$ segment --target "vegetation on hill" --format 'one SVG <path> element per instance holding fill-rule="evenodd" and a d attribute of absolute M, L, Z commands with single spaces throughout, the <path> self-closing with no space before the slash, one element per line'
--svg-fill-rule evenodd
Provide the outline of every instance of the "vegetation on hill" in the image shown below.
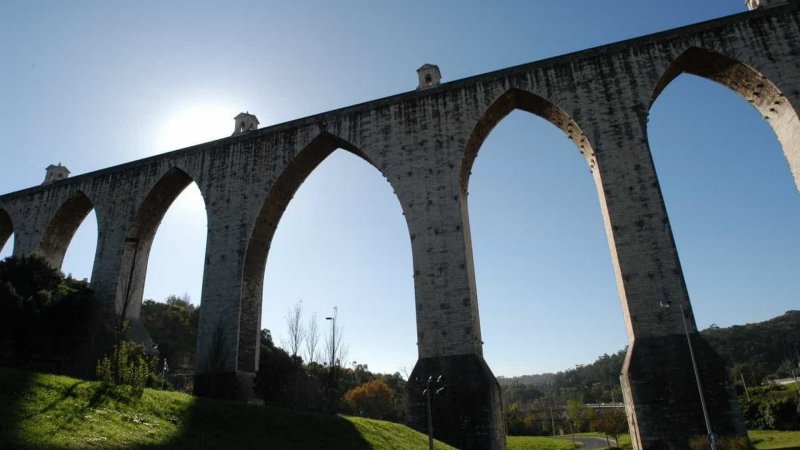
<path fill-rule="evenodd" d="M 304 449 L 317 448 L 350 450 L 369 449 L 427 449 L 427 437 L 402 425 L 368 419 L 294 412 L 267 407 L 193 397 L 182 393 L 145 389 L 139 396 L 126 386 L 118 387 L 60 376 L 9 369 L 0 369 L 0 442 L 0 449 L 19 449 L 149 448 L 154 449 L 257 448 Z M 443 450 L 453 448 L 437 442 L 436 449 Z"/>
<path fill-rule="evenodd" d="M 749 385 L 759 385 L 766 379 L 791 377 L 791 368 L 797 371 L 800 360 L 800 311 L 789 311 L 782 315 L 763 322 L 721 328 L 714 325 L 702 331 L 704 337 L 732 368 L 734 377 L 741 381 L 740 372 Z"/>
<path fill-rule="evenodd" d="M 153 342 L 157 344 L 161 368 L 166 360 L 169 370 L 166 374 L 168 381 L 175 389 L 191 393 L 194 368 L 196 347 L 200 308 L 190 303 L 190 298 L 186 295 L 180 297 L 171 295 L 163 302 L 159 302 L 149 299 L 143 302 L 141 310 L 141 321 L 150 334 Z"/>
<path fill-rule="evenodd" d="M 763 322 L 725 328 L 714 326 L 700 332 L 725 361 L 729 362 L 732 379 L 736 386 L 748 426 L 753 428 L 800 429 L 800 399 L 795 391 L 793 395 L 783 389 L 755 388 L 769 379 L 790 377 L 793 369 L 797 375 L 800 356 L 800 311 L 789 311 L 782 315 Z M 555 426 L 556 431 L 570 429 L 570 414 L 562 407 L 572 400 L 587 403 L 622 402 L 619 379 L 625 356 L 625 349 L 614 354 L 601 356 L 595 362 L 559 372 L 509 378 L 499 377 L 510 432 L 520 434 L 550 434 Z M 603 421 L 599 414 L 584 424 L 586 429 Z M 750 392 L 745 392 L 745 382 Z"/>
<path fill-rule="evenodd" d="M 79 364 L 79 352 L 88 343 L 92 329 L 86 325 L 91 323 L 93 297 L 87 282 L 75 280 L 50 267 L 41 257 L 9 257 L 0 262 L 0 365 L 28 368 L 45 371 L 67 373 L 78 373 L 86 369 Z"/>
<path fill-rule="evenodd" d="M 714 325 L 700 332 L 712 346 L 731 367 L 734 379 L 741 385 L 741 372 L 749 386 L 758 385 L 769 379 L 790 377 L 792 366 L 797 370 L 800 359 L 800 311 L 789 311 L 782 315 L 763 322 L 721 328 Z M 518 386 L 533 386 L 544 396 L 564 396 L 571 398 L 578 398 L 587 403 L 609 402 L 613 400 L 620 401 L 619 378 L 625 356 L 625 349 L 611 355 L 605 354 L 592 363 L 555 373 L 548 373 L 508 378 L 497 377 L 504 390 L 504 399 L 509 403 L 519 400 L 516 393 L 526 396 L 532 395 Z"/>

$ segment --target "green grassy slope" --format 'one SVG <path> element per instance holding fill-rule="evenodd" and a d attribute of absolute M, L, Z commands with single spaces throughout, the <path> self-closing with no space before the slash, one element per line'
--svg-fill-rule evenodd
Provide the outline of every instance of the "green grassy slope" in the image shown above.
<path fill-rule="evenodd" d="M 194 397 L 185 394 L 146 389 L 139 398 L 125 388 L 108 388 L 99 383 L 57 376 L 0 368 L 0 449 L 81 449 L 88 448 L 197 449 L 210 448 L 337 449 L 350 450 L 373 449 L 427 449 L 427 437 L 402 425 L 366 419 L 301 413 Z M 437 442 L 436 448 L 443 450 L 453 448 Z"/>
<path fill-rule="evenodd" d="M 747 430 L 752 443 L 760 450 L 775 449 L 800 449 L 800 431 L 783 431 L 761 430 Z"/>

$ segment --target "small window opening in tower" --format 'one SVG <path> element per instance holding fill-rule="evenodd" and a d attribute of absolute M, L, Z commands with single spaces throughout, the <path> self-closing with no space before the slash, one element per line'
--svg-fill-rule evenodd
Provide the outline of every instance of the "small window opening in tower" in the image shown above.
<path fill-rule="evenodd" d="M 432 76 L 430 74 L 426 74 L 425 76 L 425 80 L 426 84 L 431 84 L 432 80 Z"/>

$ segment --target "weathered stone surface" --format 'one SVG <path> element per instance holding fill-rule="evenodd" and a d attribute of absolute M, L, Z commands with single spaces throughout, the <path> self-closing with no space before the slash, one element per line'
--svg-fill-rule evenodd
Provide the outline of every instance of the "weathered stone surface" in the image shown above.
<path fill-rule="evenodd" d="M 435 384 L 431 398 L 432 423 L 435 438 L 447 442 L 460 449 L 465 450 L 493 448 L 498 449 L 505 448 L 505 427 L 504 418 L 493 405 L 501 403 L 500 386 L 483 358 L 476 355 L 462 355 L 435 358 L 422 358 L 418 361 L 409 378 L 409 382 L 407 423 L 412 427 L 427 435 L 427 426 L 426 397 L 423 393 L 428 377 L 441 382 Z M 434 392 L 440 388 L 444 388 L 438 394 Z M 463 433 L 466 428 L 470 433 Z"/>
<path fill-rule="evenodd" d="M 464 416 L 445 437 L 478 448 L 502 448 L 499 397 L 483 360 L 468 214 L 467 191 L 471 166 L 487 134 L 506 115 L 516 108 L 541 116 L 562 130 L 582 154 L 595 180 L 626 323 L 630 352 L 625 370 L 633 436 L 638 448 L 658 448 L 666 443 L 684 449 L 685 427 L 696 432 L 699 403 L 684 380 L 692 376 L 677 339 L 684 332 L 679 311 L 658 308 L 663 301 L 692 310 L 648 143 L 646 117 L 656 97 L 678 75 L 689 72 L 725 84 L 757 108 L 777 133 L 795 181 L 800 188 L 800 13 L 793 2 L 506 69 L 332 111 L 0 196 L 0 244 L 15 232 L 14 254 L 40 253 L 57 266 L 76 227 L 92 207 L 98 216 L 99 237 L 91 283 L 106 312 L 138 317 L 150 246 L 165 210 L 186 185 L 195 181 L 206 203 L 208 234 L 197 350 L 198 391 L 240 397 L 248 394 L 245 382 L 256 367 L 263 275 L 272 237 L 286 206 L 301 183 L 327 155 L 339 147 L 362 157 L 384 175 L 395 191 L 406 218 L 413 257 L 419 360 L 415 373 L 433 366 L 466 374 L 452 377 L 451 392 L 473 392 L 466 409 L 454 402 L 440 405 L 442 417 Z M 724 383 L 721 366 L 703 369 L 717 411 L 715 428 L 741 434 L 737 407 L 715 383 Z M 666 380 L 646 362 L 652 358 L 681 372 Z M 663 402 L 662 388 L 672 394 L 686 389 L 681 404 Z M 413 421 L 419 422 L 419 398 L 411 396 Z M 689 317 L 690 332 L 696 332 L 695 320 Z"/>
<path fill-rule="evenodd" d="M 707 431 L 685 334 L 638 339 L 627 355 L 622 383 L 628 414 L 638 424 L 638 431 L 631 439 L 637 439 L 636 448 L 657 449 L 689 448 L 690 437 L 706 436 Z M 724 362 L 699 333 L 692 333 L 691 337 L 712 431 L 719 436 L 748 436 L 736 395 L 729 381 Z M 649 417 L 658 419 L 641 421 L 640 417 Z"/>

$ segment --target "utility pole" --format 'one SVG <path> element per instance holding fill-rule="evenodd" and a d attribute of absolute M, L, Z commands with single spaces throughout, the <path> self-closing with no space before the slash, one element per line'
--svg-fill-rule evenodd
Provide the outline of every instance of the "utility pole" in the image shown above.
<path fill-rule="evenodd" d="M 706 406 L 699 373 L 696 362 L 685 313 L 682 305 L 679 301 L 679 306 L 684 329 L 689 349 L 690 357 L 696 381 L 698 391 L 701 402 L 701 406 L 707 430 L 707 435 L 711 450 L 716 450 L 717 437 L 713 432 L 711 426 L 708 412 Z M 670 302 L 665 303 L 659 303 L 662 308 L 670 308 Z"/>
<path fill-rule="evenodd" d="M 426 401 L 426 405 L 427 425 L 429 450 L 434 450 L 434 442 L 432 410 L 432 395 L 438 395 L 447 387 L 441 385 L 442 379 L 442 375 L 439 375 L 435 381 L 433 379 L 433 375 L 428 377 L 425 383 L 425 388 L 423 391 L 423 395 L 425 395 Z"/>
<path fill-rule="evenodd" d="M 752 401 L 751 400 L 749 394 L 749 393 L 745 380 L 744 376 L 742 371 L 740 371 L 740 377 L 742 381 L 744 389 L 748 402 Z"/>

